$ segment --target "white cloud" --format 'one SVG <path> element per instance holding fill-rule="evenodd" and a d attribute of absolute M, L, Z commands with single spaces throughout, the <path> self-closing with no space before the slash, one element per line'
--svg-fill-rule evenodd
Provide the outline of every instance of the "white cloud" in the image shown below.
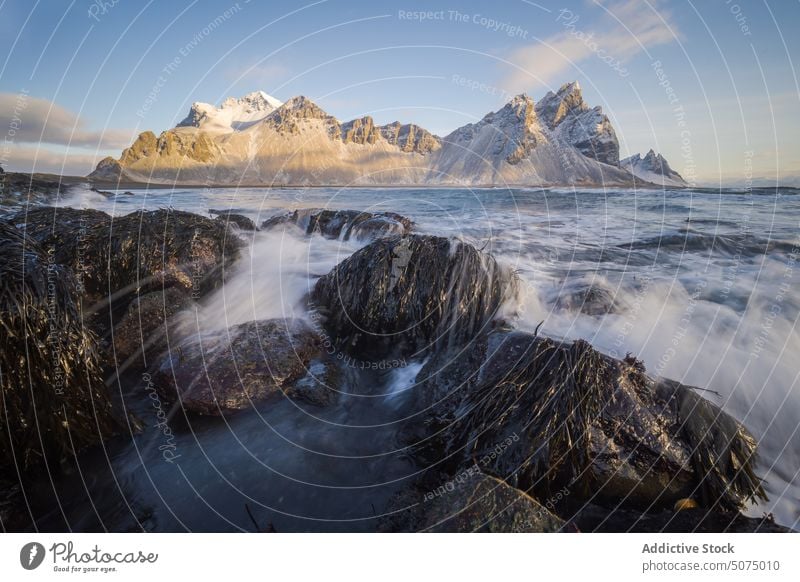
<path fill-rule="evenodd" d="M 15 144 L 38 144 L 43 143 L 101 149 L 121 149 L 130 144 L 133 136 L 133 131 L 113 129 L 98 131 L 87 129 L 85 121 L 81 117 L 57 104 L 45 99 L 29 96 L 24 94 L 0 93 L 0 134 L 7 136 L 6 143 L 11 142 Z"/>
<path fill-rule="evenodd" d="M 510 92 L 517 92 L 564 81 L 575 77 L 574 66 L 588 59 L 597 59 L 604 62 L 621 76 L 625 76 L 625 63 L 645 49 L 677 40 L 680 35 L 669 12 L 660 7 L 658 1 L 642 2 L 638 0 L 613 0 L 605 1 L 593 0 L 591 15 L 599 14 L 599 18 L 592 22 L 588 22 L 587 13 L 564 9 L 551 13 L 557 25 L 563 27 L 562 31 L 537 43 L 520 48 L 508 55 L 507 59 L 518 67 L 511 70 L 502 83 Z"/>
<path fill-rule="evenodd" d="M 2 156 L 2 165 L 5 170 L 29 173 L 33 172 L 80 176 L 84 176 L 91 172 L 97 164 L 105 155 L 99 153 L 96 155 L 85 153 L 85 150 L 75 149 L 64 151 L 55 151 L 41 147 L 27 147 L 18 146 L 7 149 Z"/>

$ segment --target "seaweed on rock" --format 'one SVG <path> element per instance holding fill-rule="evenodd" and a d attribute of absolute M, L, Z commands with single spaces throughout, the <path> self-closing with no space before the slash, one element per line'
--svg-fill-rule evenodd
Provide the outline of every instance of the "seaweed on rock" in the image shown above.
<path fill-rule="evenodd" d="M 756 442 L 740 423 L 688 387 L 669 380 L 649 378 L 641 362 L 630 356 L 621 361 L 601 354 L 584 341 L 560 342 L 522 332 L 496 332 L 477 339 L 466 350 L 437 352 L 419 373 L 418 408 L 428 411 L 428 438 L 420 453 L 449 471 L 470 459 L 484 459 L 483 469 L 524 490 L 547 496 L 554 487 L 570 487 L 574 499 L 644 511 L 672 508 L 677 499 L 694 498 L 707 508 L 734 510 L 765 495 L 755 471 Z M 516 443 L 496 456 L 491 454 L 494 446 L 513 435 Z"/>
<path fill-rule="evenodd" d="M 55 249 L 55 261 L 71 267 L 80 281 L 88 299 L 99 306 L 110 304 L 117 311 L 124 309 L 135 295 L 174 286 L 179 287 L 196 296 L 204 294 L 221 283 L 225 265 L 238 258 L 242 242 L 233 232 L 229 231 L 225 222 L 171 209 L 140 211 L 113 218 L 99 211 L 62 208 L 42 208 L 18 214 L 13 221 L 46 247 Z"/>
<path fill-rule="evenodd" d="M 510 415 L 524 414 L 525 418 L 519 425 L 523 427 L 524 434 L 519 436 L 527 441 L 532 452 L 518 467 L 518 472 L 530 474 L 534 480 L 548 480 L 561 471 L 563 465 L 567 465 L 567 473 L 572 476 L 581 475 L 589 466 L 588 443 L 589 428 L 599 415 L 603 403 L 614 391 L 614 374 L 606 359 L 586 342 L 580 340 L 568 346 L 562 346 L 547 338 L 532 344 L 532 350 L 497 383 L 489 382 L 481 384 L 468 396 L 468 405 L 471 409 L 460 428 L 462 440 L 474 439 L 474 449 L 481 449 L 481 440 L 492 436 L 491 425 L 504 425 Z M 521 407 L 522 402 L 530 406 Z"/>
<path fill-rule="evenodd" d="M 170 208 L 152 211 L 140 211 L 113 219 L 108 232 L 101 232 L 91 237 L 87 250 L 88 259 L 92 264 L 106 266 L 99 275 L 98 291 L 116 293 L 126 289 L 153 290 L 174 285 L 196 294 L 202 294 L 219 285 L 223 278 L 225 264 L 238 258 L 242 240 L 229 233 L 223 222 Z"/>
<path fill-rule="evenodd" d="M 682 437 L 689 443 L 693 467 L 700 480 L 700 494 L 706 508 L 718 503 L 723 510 L 737 509 L 748 501 L 767 498 L 760 479 L 755 473 L 757 454 L 757 442 L 739 422 L 687 387 L 671 380 L 660 379 L 656 387 L 657 395 L 665 401 L 673 412 Z"/>
<path fill-rule="evenodd" d="M 516 297 L 519 280 L 511 270 L 498 264 L 494 258 L 461 241 L 432 236 L 408 235 L 380 239 L 361 249 L 335 267 L 332 271 L 317 281 L 310 298 L 325 317 L 325 324 L 337 344 L 349 350 L 384 351 L 396 349 L 406 353 L 462 344 L 489 328 L 506 303 Z"/>
<path fill-rule="evenodd" d="M 42 467 L 43 461 L 56 463 L 86 446 L 99 443 L 113 431 L 115 425 L 101 373 L 94 335 L 84 327 L 78 303 L 75 279 L 69 269 L 58 264 L 33 240 L 11 224 L 0 222 L 0 344 L 3 348 L 0 358 L 0 465 L 15 465 L 23 472 Z"/>

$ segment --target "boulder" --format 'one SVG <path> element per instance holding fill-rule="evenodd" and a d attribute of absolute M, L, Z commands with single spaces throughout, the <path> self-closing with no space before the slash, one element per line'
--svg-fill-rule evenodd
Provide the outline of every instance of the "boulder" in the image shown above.
<path fill-rule="evenodd" d="M 530 496 L 499 479 L 482 473 L 473 466 L 461 472 L 431 491 L 404 491 L 392 500 L 389 511 L 393 514 L 384 520 L 380 527 L 383 531 L 404 532 L 463 533 L 473 532 L 486 533 L 514 533 L 559 532 L 564 526 L 564 521 Z"/>
<path fill-rule="evenodd" d="M 83 325 L 76 281 L 69 269 L 55 262 L 53 249 L 48 252 L 12 224 L 0 222 L 0 376 L 0 466 L 16 466 L 20 471 L 41 470 L 52 463 L 56 465 L 86 446 L 100 443 L 113 432 L 115 425 L 100 368 L 100 359 L 96 349 L 96 336 Z"/>
<path fill-rule="evenodd" d="M 409 235 L 382 238 L 359 250 L 317 281 L 310 297 L 324 317 L 326 327 L 336 344 L 350 351 L 398 351 L 408 354 L 438 346 L 460 345 L 490 328 L 506 303 L 516 298 L 519 280 L 511 270 L 498 264 L 492 256 L 481 252 L 465 242 L 435 236 Z"/>
<path fill-rule="evenodd" d="M 398 234 L 402 235 L 410 232 L 413 225 L 411 220 L 401 215 L 390 212 L 373 213 L 350 210 L 335 210 L 313 208 L 297 210 L 270 218 L 262 224 L 262 229 L 268 230 L 289 224 L 297 226 L 304 232 L 309 235 L 316 233 L 327 238 L 346 240 L 352 239 L 361 240 L 372 240 L 385 236 Z"/>
<path fill-rule="evenodd" d="M 41 244 L 55 249 L 58 262 L 71 267 L 78 277 L 88 301 L 102 305 L 110 304 L 117 313 L 123 313 L 129 302 L 138 295 L 173 286 L 181 288 L 197 298 L 222 284 L 225 268 L 238 258 L 242 242 L 238 237 L 228 235 L 226 227 L 222 222 L 190 213 L 169 209 L 142 211 L 114 218 L 95 210 L 41 208 L 15 217 L 15 222 L 22 225 Z"/>
<path fill-rule="evenodd" d="M 10 217 L 10 222 L 22 229 L 41 246 L 45 249 L 53 252 L 56 262 L 70 267 L 80 281 L 84 272 L 92 272 L 92 266 L 82 262 L 81 257 L 85 250 L 90 233 L 107 230 L 111 223 L 111 216 L 101 211 L 92 209 L 88 210 L 45 206 L 28 208 Z"/>
<path fill-rule="evenodd" d="M 274 319 L 242 324 L 224 330 L 204 333 L 199 336 L 191 336 L 172 347 L 157 366 L 153 381 L 161 395 L 170 401 L 179 401 L 187 411 L 204 415 L 219 415 L 253 407 L 254 404 L 287 396 L 313 404 L 324 405 L 332 402 L 336 395 L 337 368 L 324 349 L 320 338 L 308 325 L 298 320 L 282 320 Z"/>
<path fill-rule="evenodd" d="M 225 210 L 224 211 L 210 210 L 209 213 L 216 215 L 216 220 L 223 222 L 227 226 L 231 226 L 242 231 L 255 231 L 259 230 L 253 220 L 244 215 Z"/>
<path fill-rule="evenodd" d="M 617 299 L 615 291 L 607 286 L 597 283 L 582 283 L 574 287 L 562 290 L 555 302 L 556 308 L 572 312 L 581 313 L 592 316 L 600 316 L 612 313 L 621 313 L 624 309 L 623 302 Z"/>
<path fill-rule="evenodd" d="M 589 500 L 604 506 L 649 510 L 671 507 L 680 499 L 697 498 L 705 508 L 736 510 L 747 502 L 766 497 L 755 473 L 756 442 L 737 421 L 694 392 L 691 387 L 647 376 L 643 365 L 631 357 L 621 361 L 602 355 L 585 342 L 563 343 L 521 332 L 495 332 L 473 342 L 466 350 L 436 353 L 419 373 L 418 408 L 427 414 L 431 439 L 422 454 L 432 463 L 447 458 L 452 465 L 476 458 L 490 458 L 484 470 L 544 499 L 553 489 L 567 487 L 574 499 Z M 515 443 L 496 455 L 497 446 L 511 437 Z"/>
<path fill-rule="evenodd" d="M 789 533 L 793 530 L 776 523 L 771 515 L 765 515 L 761 517 L 748 517 L 737 511 L 724 510 L 710 511 L 704 508 L 676 511 L 665 510 L 648 513 L 627 509 L 617 508 L 609 512 L 608 508 L 593 504 L 585 504 L 569 519 L 567 527 L 573 527 L 583 532 L 634 533 Z"/>
<path fill-rule="evenodd" d="M 183 288 L 171 287 L 160 291 L 155 291 L 136 297 L 129 305 L 121 320 L 115 325 L 113 333 L 113 344 L 117 363 L 121 363 L 136 355 L 146 360 L 147 357 L 163 353 L 167 346 L 169 335 L 169 322 L 178 313 L 193 304 L 191 297 Z"/>

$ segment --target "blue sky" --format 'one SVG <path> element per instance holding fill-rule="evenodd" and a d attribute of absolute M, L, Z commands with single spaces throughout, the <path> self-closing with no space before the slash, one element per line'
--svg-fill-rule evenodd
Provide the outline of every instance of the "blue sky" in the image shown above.
<path fill-rule="evenodd" d="M 588 104 L 603 106 L 618 132 L 622 156 L 652 148 L 663 153 L 679 173 L 694 175 L 698 182 L 741 181 L 748 176 L 790 178 L 800 176 L 800 94 L 795 64 L 800 65 L 800 2 L 627 0 L 535 2 L 525 0 L 440 2 L 389 1 L 253 1 L 135 2 L 131 0 L 11 1 L 0 2 L 0 131 L 7 135 L 0 152 L 0 161 L 6 168 L 86 174 L 98 158 L 118 153 L 138 133 L 148 128 L 158 133 L 182 119 L 193 101 L 219 102 L 260 88 L 282 100 L 304 93 L 341 120 L 369 113 L 379 122 L 412 121 L 442 135 L 499 107 L 516 93 L 527 92 L 535 99 L 567 81 L 579 80 Z"/>

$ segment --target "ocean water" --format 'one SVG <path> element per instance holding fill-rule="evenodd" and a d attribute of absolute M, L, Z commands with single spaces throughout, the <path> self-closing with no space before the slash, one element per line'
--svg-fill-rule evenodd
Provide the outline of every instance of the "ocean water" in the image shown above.
<path fill-rule="evenodd" d="M 517 271 L 524 284 L 519 301 L 507 307 L 518 326 L 559 338 L 584 338 L 600 350 L 620 358 L 630 352 L 643 360 L 649 372 L 713 391 L 704 394 L 743 422 L 760 442 L 759 468 L 770 500 L 750 509 L 749 514 L 773 513 L 779 523 L 797 528 L 800 518 L 800 265 L 800 192 L 791 189 L 713 191 L 526 189 L 230 189 L 156 189 L 108 198 L 90 190 L 78 190 L 62 205 L 100 209 L 119 216 L 136 210 L 172 207 L 207 215 L 210 209 L 240 212 L 259 222 L 286 210 L 307 207 L 399 212 L 414 220 L 417 232 L 458 237 L 488 251 Z M 152 422 L 153 412 L 140 377 L 122 376 L 113 383 L 120 396 L 148 425 L 143 435 L 112 443 L 107 450 L 82 460 L 80 474 L 59 485 L 64 502 L 41 523 L 52 528 L 182 530 L 252 530 L 269 522 L 279 531 L 373 530 L 386 501 L 420 472 L 398 437 L 407 421 L 404 399 L 415 388 L 414 376 L 423 362 L 407 362 L 402 368 L 352 376 L 347 393 L 334 411 L 302 408 L 289 401 L 222 419 L 189 419 L 173 408 L 169 413 L 178 462 L 163 462 L 159 449 L 166 437 Z M 191 313 L 191 324 L 207 330 L 268 317 L 305 317 L 302 298 L 318 278 L 364 243 L 259 231 L 248 239 L 248 251 L 232 280 Z M 582 305 L 582 290 L 600 289 L 614 308 Z"/>

